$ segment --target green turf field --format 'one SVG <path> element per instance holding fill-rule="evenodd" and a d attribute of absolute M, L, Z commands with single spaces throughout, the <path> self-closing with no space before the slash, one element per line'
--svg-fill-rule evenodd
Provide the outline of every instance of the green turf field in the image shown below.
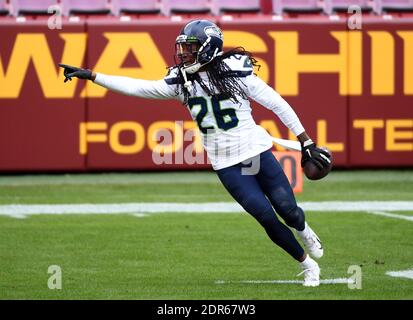
<path fill-rule="evenodd" d="M 413 221 L 398 216 L 413 217 L 413 205 L 410 211 L 386 211 L 399 217 L 386 217 L 355 210 L 351 212 L 306 212 L 307 220 L 323 241 L 326 255 L 319 261 L 322 279 L 336 279 L 350 277 L 347 271 L 350 265 L 360 265 L 362 272 L 362 289 L 351 289 L 345 284 L 322 284 L 316 288 L 306 288 L 297 283 L 289 284 L 269 282 L 250 283 L 240 282 L 246 280 L 302 280 L 295 276 L 301 271 L 297 263 L 269 240 L 261 227 L 246 213 L 157 213 L 138 216 L 131 214 L 38 214 L 19 217 L 0 215 L 0 299 L 413 299 L 413 279 L 387 276 L 386 271 L 413 270 Z M 0 176 L 0 205 L 21 204 L 100 204 L 150 202 L 195 203 L 205 207 L 207 202 L 233 202 L 214 174 L 207 172 L 178 172 L 180 173 L 103 174 L 8 176 Z M 296 197 L 299 202 L 320 201 L 413 201 L 413 170 L 398 171 L 338 171 L 317 182 L 305 181 L 304 192 Z M 48 268 L 51 264 L 60 266 L 62 273 L 62 289 L 48 289 Z"/>

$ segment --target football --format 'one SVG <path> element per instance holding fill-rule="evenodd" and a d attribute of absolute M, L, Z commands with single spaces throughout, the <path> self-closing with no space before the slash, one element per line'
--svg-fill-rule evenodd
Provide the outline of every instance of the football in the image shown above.
<path fill-rule="evenodd" d="M 306 162 L 303 169 L 306 177 L 311 180 L 318 180 L 323 178 L 328 175 L 329 172 L 331 171 L 333 162 L 333 158 L 331 153 L 328 149 L 324 148 L 321 148 L 330 154 L 330 158 L 331 162 L 328 167 L 324 167 L 323 169 L 319 169 L 313 162 L 309 161 Z"/>

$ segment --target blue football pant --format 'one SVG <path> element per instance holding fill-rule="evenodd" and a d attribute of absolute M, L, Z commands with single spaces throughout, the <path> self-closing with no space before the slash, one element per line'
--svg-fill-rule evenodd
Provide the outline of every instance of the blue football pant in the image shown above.
<path fill-rule="evenodd" d="M 259 169 L 258 173 L 251 175 L 242 174 L 242 167 L 245 170 L 252 165 L 246 165 L 241 163 L 222 169 L 216 171 L 219 178 L 225 187 L 235 200 L 262 225 L 270 238 L 273 242 L 282 248 L 298 261 L 304 255 L 304 251 L 294 236 L 291 230 L 277 218 L 274 209 L 287 225 L 300 231 L 304 229 L 304 223 L 305 219 L 303 210 L 298 207 L 291 187 L 287 178 L 280 165 L 270 150 L 268 150 L 258 155 L 255 161 L 260 161 Z"/>

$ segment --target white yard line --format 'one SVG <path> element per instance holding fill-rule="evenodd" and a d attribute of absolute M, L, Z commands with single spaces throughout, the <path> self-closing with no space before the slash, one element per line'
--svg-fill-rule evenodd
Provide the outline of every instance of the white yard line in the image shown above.
<path fill-rule="evenodd" d="M 218 280 L 214 282 L 216 283 L 214 284 L 301 284 L 305 281 L 301 280 L 244 280 L 236 281 L 228 280 L 230 281 L 222 280 Z M 334 279 L 324 279 L 320 280 L 321 285 L 322 284 L 349 284 L 354 283 L 353 279 L 341 278 L 338 278 Z"/>
<path fill-rule="evenodd" d="M 298 204 L 308 211 L 338 211 L 342 212 L 347 211 L 351 212 L 358 211 L 413 211 L 413 201 L 327 201 L 325 202 L 303 202 Z"/>
<path fill-rule="evenodd" d="M 377 211 L 367 211 L 368 214 L 370 214 L 382 216 L 392 218 L 400 219 L 404 220 L 413 221 L 413 216 L 411 216 L 396 214 L 387 212 Z"/>
<path fill-rule="evenodd" d="M 67 214 L 134 214 L 140 216 L 143 214 L 158 213 L 194 213 L 198 214 L 213 213 L 234 213 L 245 212 L 241 206 L 235 202 L 211 202 L 207 203 L 119 203 L 97 204 L 53 204 L 49 205 L 23 204 L 0 205 L 0 215 L 18 218 L 23 218 L 30 215 L 45 214 L 52 214 L 56 215 Z M 413 217 L 394 214 L 383 212 L 386 211 L 413 211 L 413 201 L 332 201 L 328 202 L 302 202 L 298 204 L 306 211 L 329 212 L 368 212 L 372 214 L 378 214 L 389 217 L 413 221 Z"/>
<path fill-rule="evenodd" d="M 64 204 L 42 205 L 0 205 L 0 215 L 13 215 L 17 214 L 22 215 L 45 214 L 122 214 L 126 213 L 131 214 L 158 213 L 174 212 L 179 213 L 206 213 L 229 212 L 241 212 L 244 210 L 237 203 L 218 202 L 214 203 L 119 203 L 97 204 Z"/>
<path fill-rule="evenodd" d="M 397 271 L 390 271 L 386 272 L 386 275 L 388 275 L 392 277 L 399 277 L 411 279 L 413 280 L 413 269 L 409 269 L 411 270 Z"/>

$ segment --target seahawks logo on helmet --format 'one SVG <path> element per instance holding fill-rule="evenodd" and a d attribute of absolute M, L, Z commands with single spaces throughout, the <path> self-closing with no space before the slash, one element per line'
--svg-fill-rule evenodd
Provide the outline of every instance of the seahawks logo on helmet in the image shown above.
<path fill-rule="evenodd" d="M 223 35 L 221 31 L 218 27 L 214 26 L 208 26 L 204 28 L 204 31 L 207 36 L 213 36 L 218 38 L 222 40 L 223 39 Z"/>

